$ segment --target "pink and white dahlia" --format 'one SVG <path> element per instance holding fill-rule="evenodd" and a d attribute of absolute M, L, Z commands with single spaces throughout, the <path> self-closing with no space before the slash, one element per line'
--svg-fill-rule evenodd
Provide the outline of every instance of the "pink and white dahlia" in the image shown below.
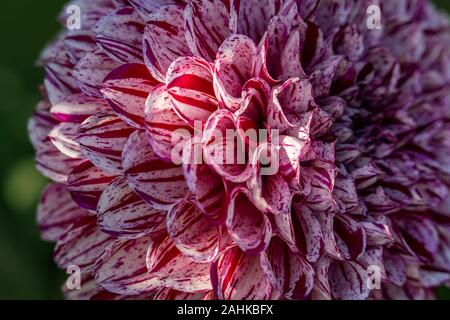
<path fill-rule="evenodd" d="M 450 283 L 450 23 L 425 0 L 78 0 L 70 2 L 81 10 L 80 28 L 62 32 L 39 58 L 47 73 L 42 91 L 43 98 L 29 124 L 30 138 L 36 150 L 37 169 L 53 181 L 44 192 L 37 212 L 43 239 L 56 242 L 55 261 L 63 269 L 77 265 L 82 273 L 82 290 L 65 290 L 68 298 L 91 299 L 433 299 L 435 287 Z M 381 10 L 382 29 L 369 27 L 367 9 L 376 4 Z M 247 132 L 266 132 L 264 138 Z M 68 17 L 65 10 L 60 19 L 65 24 Z"/>

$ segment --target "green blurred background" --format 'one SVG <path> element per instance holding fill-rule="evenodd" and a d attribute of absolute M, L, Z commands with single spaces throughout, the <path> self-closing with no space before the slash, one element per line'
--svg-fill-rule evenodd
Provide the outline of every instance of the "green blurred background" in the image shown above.
<path fill-rule="evenodd" d="M 60 28 L 55 19 L 66 0 L 10 0 L 2 1 L 0 17 L 2 48 L 0 52 L 0 134 L 1 138 L 0 173 L 0 299 L 61 299 L 60 287 L 64 280 L 64 273 L 56 268 L 52 261 L 52 245 L 40 240 L 35 222 L 35 208 L 41 190 L 46 184 L 46 180 L 35 171 L 33 161 L 33 151 L 28 141 L 26 127 L 27 120 L 39 98 L 38 88 L 43 78 L 43 71 L 34 67 L 34 63 L 42 48 Z M 438 5 L 450 11 L 450 0 L 436 0 Z M 450 298 L 450 291 L 442 289 L 440 294 L 441 298 Z"/>

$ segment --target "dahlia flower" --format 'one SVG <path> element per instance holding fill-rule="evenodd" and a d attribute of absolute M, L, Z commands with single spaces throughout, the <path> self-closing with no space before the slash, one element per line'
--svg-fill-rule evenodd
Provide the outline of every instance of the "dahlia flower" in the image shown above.
<path fill-rule="evenodd" d="M 29 123 L 29 135 L 36 150 L 37 170 L 53 181 L 43 192 L 37 218 L 43 239 L 56 242 L 54 258 L 59 268 L 78 266 L 83 274 L 81 290 L 64 290 L 69 299 L 430 299 L 436 287 L 450 282 L 450 22 L 425 0 L 76 0 L 69 3 L 81 8 L 81 28 L 62 32 L 39 58 L 46 71 L 41 101 Z M 382 29 L 367 27 L 367 8 L 372 5 L 380 6 Z M 381 287 L 369 287 L 371 266 L 379 269 Z M 245 134 L 251 129 L 268 131 L 266 139 Z M 65 9 L 60 18 L 64 25 L 68 17 Z"/>

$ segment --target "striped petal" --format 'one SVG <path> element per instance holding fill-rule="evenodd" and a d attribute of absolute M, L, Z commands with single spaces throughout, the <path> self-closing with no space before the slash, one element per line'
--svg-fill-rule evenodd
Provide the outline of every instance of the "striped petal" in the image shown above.
<path fill-rule="evenodd" d="M 60 268 L 65 269 L 71 265 L 75 265 L 81 268 L 82 272 L 88 272 L 93 268 L 97 260 L 104 251 L 107 245 L 113 241 L 111 237 L 101 231 L 97 226 L 96 221 L 96 217 L 88 216 L 80 217 L 59 240 L 56 245 L 54 255 L 55 261 Z"/>
<path fill-rule="evenodd" d="M 27 127 L 28 131 L 28 135 L 32 144 L 34 149 L 38 150 L 45 145 L 48 138 L 49 133 L 54 126 L 58 124 L 57 120 L 50 112 L 51 104 L 46 101 L 42 101 L 36 106 L 36 110 L 32 117 L 29 119 Z"/>
<path fill-rule="evenodd" d="M 144 29 L 144 23 L 138 13 L 131 7 L 124 7 L 115 11 L 104 17 L 98 22 L 94 28 L 95 38 L 98 46 L 112 59 L 120 63 L 142 62 L 143 58 L 142 53 L 142 36 Z"/>
<path fill-rule="evenodd" d="M 184 29 L 184 10 L 183 6 L 177 5 L 160 6 L 147 16 L 145 31 L 143 37 L 143 41 L 144 59 L 146 64 L 154 78 L 158 79 L 159 81 L 164 82 L 167 70 L 172 62 L 178 57 L 190 55 L 190 51 L 187 45 Z"/>
<path fill-rule="evenodd" d="M 179 251 L 170 237 L 165 237 L 160 240 L 152 242 L 147 253 L 147 266 L 149 274 L 159 279 L 162 285 L 169 288 L 190 293 L 203 292 L 211 291 L 210 270 L 210 263 L 198 263 L 183 254 Z"/>
<path fill-rule="evenodd" d="M 393 242 L 394 240 L 392 233 L 390 229 L 389 224 L 384 217 L 380 217 L 380 218 L 374 221 L 362 221 L 361 223 L 365 231 L 367 238 L 367 245 L 374 246 L 382 246 L 387 245 Z"/>
<path fill-rule="evenodd" d="M 67 97 L 63 100 L 58 103 L 51 108 L 51 114 L 57 119 L 62 122 L 81 123 L 89 117 L 101 111 L 105 111 L 109 109 L 109 105 L 102 99 L 97 98 L 88 96 L 82 93 L 78 93 Z"/>
<path fill-rule="evenodd" d="M 314 271 L 311 265 L 297 254 L 291 251 L 287 245 L 281 240 L 275 237 L 272 240 L 268 250 L 261 254 L 261 263 L 262 267 L 273 287 L 277 288 L 287 299 L 302 300 L 306 299 L 312 291 L 314 282 Z"/>
<path fill-rule="evenodd" d="M 370 291 L 367 285 L 368 272 L 360 264 L 353 262 L 342 262 L 336 261 L 330 265 L 329 274 L 329 279 L 332 297 L 337 300 L 364 300 L 369 296 Z"/>
<path fill-rule="evenodd" d="M 181 152 L 185 142 L 189 139 L 192 133 L 192 129 L 185 121 L 181 119 L 175 111 L 171 98 L 167 90 L 166 86 L 162 85 L 154 89 L 148 98 L 145 111 L 146 130 L 149 137 L 150 144 L 157 155 L 163 160 L 175 162 L 174 159 L 178 156 L 177 152 Z"/>
<path fill-rule="evenodd" d="M 47 241 L 57 241 L 78 218 L 87 215 L 87 212 L 77 206 L 71 198 L 69 193 L 63 184 L 53 183 L 46 187 L 42 194 L 37 211 L 37 220 L 40 230 L 41 238 Z"/>
<path fill-rule="evenodd" d="M 73 123 L 64 122 L 55 126 L 49 133 L 49 137 L 57 149 L 62 153 L 67 156 L 71 158 L 81 158 L 82 156 L 81 150 L 79 145 L 76 139 L 78 135 L 79 124 Z"/>
<path fill-rule="evenodd" d="M 255 127 L 262 128 L 267 119 L 267 107 L 269 103 L 270 95 L 270 87 L 267 82 L 259 78 L 253 78 L 248 81 L 244 84 L 242 95 L 243 99 L 242 104 L 239 110 L 237 110 L 235 114 L 240 117 L 251 123 L 250 127 Z"/>
<path fill-rule="evenodd" d="M 160 282 L 148 273 L 146 265 L 146 254 L 148 249 L 152 242 L 151 237 L 144 237 L 132 240 L 117 240 L 109 246 L 105 252 L 100 258 L 95 267 L 95 278 L 97 283 L 107 290 L 119 294 L 134 295 L 144 293 L 150 293 L 155 291 L 160 287 Z"/>
<path fill-rule="evenodd" d="M 328 213 L 322 214 L 315 215 L 320 224 L 322 230 L 323 238 L 323 249 L 326 254 L 330 257 L 337 260 L 344 260 L 344 257 L 342 255 L 337 243 L 334 231 L 334 226 L 335 214 Z"/>
<path fill-rule="evenodd" d="M 322 253 L 324 245 L 324 236 L 320 222 L 316 216 L 308 207 L 296 202 L 293 206 L 291 227 L 289 225 L 289 235 L 293 233 L 296 247 L 309 262 L 316 262 L 320 257 Z M 289 239 L 292 237 L 284 237 Z"/>
<path fill-rule="evenodd" d="M 66 183 L 69 175 L 82 161 L 82 160 L 69 157 L 59 151 L 54 145 L 48 137 L 39 148 L 36 154 L 36 169 L 46 177 L 56 182 Z"/>
<path fill-rule="evenodd" d="M 102 92 L 105 98 L 111 107 L 117 114 L 122 119 L 130 125 L 139 128 L 143 128 L 144 124 L 144 117 L 145 103 L 150 93 L 158 83 L 150 74 L 144 64 L 132 63 L 134 64 L 125 64 L 114 70 L 106 76 L 103 83 Z"/>
<path fill-rule="evenodd" d="M 167 224 L 168 233 L 178 249 L 185 255 L 193 259 L 198 262 L 211 262 L 215 257 L 218 251 L 219 239 L 219 234 L 218 227 L 211 225 L 204 217 L 192 201 L 186 200 L 175 205 L 168 213 Z"/>
<path fill-rule="evenodd" d="M 73 170 L 68 177 L 67 188 L 71 195 L 73 200 L 82 208 L 91 212 L 96 212 L 98 203 L 100 196 L 105 188 L 115 177 L 110 175 L 93 165 L 90 161 L 86 160 Z"/>
<path fill-rule="evenodd" d="M 245 189 L 237 187 L 232 193 L 231 192 L 227 213 L 226 225 L 231 236 L 235 242 L 243 251 L 251 253 L 258 253 L 265 250 L 269 244 L 270 239 L 272 235 L 272 230 L 270 222 L 267 216 L 256 208 L 250 199 L 248 193 Z"/>
<path fill-rule="evenodd" d="M 311 108 L 315 105 L 312 94 L 312 88 L 308 81 L 297 78 L 291 78 L 281 85 L 272 89 L 272 99 L 268 111 L 268 123 L 271 127 L 283 130 L 288 129 L 295 126 L 300 125 L 303 118 L 299 116 L 312 109 Z"/>
<path fill-rule="evenodd" d="M 331 294 L 331 290 L 328 277 L 330 264 L 332 261 L 332 259 L 326 255 L 322 255 L 322 256 L 317 262 L 314 266 L 315 272 L 315 279 L 313 291 L 311 297 L 314 300 L 332 300 Z"/>
<path fill-rule="evenodd" d="M 77 83 L 83 93 L 89 96 L 103 98 L 102 92 L 100 92 L 104 78 L 113 70 L 120 66 L 118 63 L 114 61 L 101 51 L 98 49 L 87 54 L 78 62 L 73 71 L 74 78 L 77 80 Z"/>
<path fill-rule="evenodd" d="M 189 142 L 187 142 L 183 150 L 183 169 L 186 182 L 191 192 L 194 196 L 194 200 L 198 208 L 208 217 L 220 220 L 223 216 L 225 209 L 225 205 L 226 193 L 223 178 L 212 170 L 208 165 L 201 162 L 202 158 L 202 146 L 200 142 L 196 142 L 196 138 L 192 138 Z"/>
<path fill-rule="evenodd" d="M 409 214 L 407 217 L 400 217 L 395 220 L 396 224 L 400 229 L 400 231 L 407 243 L 415 253 L 426 259 L 433 259 L 433 257 L 437 251 L 439 246 L 439 234 L 432 220 L 422 216 Z"/>
<path fill-rule="evenodd" d="M 256 50 L 254 42 L 249 38 L 243 35 L 232 35 L 225 40 L 218 50 L 217 56 L 214 67 L 214 88 L 220 104 L 233 112 L 239 109 L 242 102 L 242 91 L 246 82 L 252 78 L 252 72 Z"/>
<path fill-rule="evenodd" d="M 118 177 L 105 188 L 99 200 L 97 209 L 98 219 L 98 223 L 102 231 L 115 237 L 128 239 L 141 237 L 154 232 L 159 232 L 158 228 L 165 216 L 165 212 L 160 211 L 152 208 L 143 200 L 129 187 L 126 177 Z"/>
<path fill-rule="evenodd" d="M 333 192 L 333 193 L 337 200 L 336 200 L 341 212 L 345 213 L 345 212 L 349 213 L 353 210 L 359 209 L 359 204 L 360 206 L 359 199 L 357 193 L 354 179 L 351 177 L 338 177 L 335 182 L 335 186 Z"/>
<path fill-rule="evenodd" d="M 78 93 L 79 89 L 77 86 L 76 75 L 72 72 L 73 65 L 67 61 L 66 63 L 50 62 L 45 66 L 45 81 L 44 79 L 45 90 L 49 100 L 53 104 L 55 104 L 62 100 L 66 97 L 72 94 Z"/>
<path fill-rule="evenodd" d="M 162 6 L 163 6 L 171 4 L 184 4 L 185 0 L 125 0 L 131 5 L 140 13 L 144 20 L 147 20 L 147 17 L 155 10 Z M 123 0 L 118 0 L 121 1 Z"/>
<path fill-rule="evenodd" d="M 290 26 L 288 20 L 281 16 L 276 16 L 269 21 L 267 32 L 266 32 L 259 43 L 257 50 L 253 72 L 256 75 L 262 78 L 272 85 L 277 84 L 280 80 L 284 80 L 289 73 L 287 71 L 283 76 L 283 71 L 282 67 L 286 67 L 285 60 L 281 54 L 288 41 L 289 31 Z M 294 50 L 299 48 L 293 47 L 291 55 L 293 56 L 297 55 L 296 59 L 290 60 L 288 64 L 289 68 L 300 72 L 291 72 L 292 76 L 304 75 L 298 57 L 298 51 Z"/>
<path fill-rule="evenodd" d="M 294 137 L 288 136 L 280 136 L 280 145 L 281 147 L 279 155 L 280 159 L 279 173 L 288 181 L 289 181 L 295 178 L 298 179 L 300 172 L 300 159 L 308 152 L 310 144 L 309 137 L 301 140 Z"/>
<path fill-rule="evenodd" d="M 79 130 L 79 135 L 77 140 L 85 157 L 98 167 L 111 175 L 118 175 L 122 173 L 122 151 L 128 138 L 134 129 L 130 127 L 114 114 L 110 112 L 102 112 L 92 116 L 82 123 Z"/>
<path fill-rule="evenodd" d="M 281 10 L 282 0 L 248 0 L 246 1 L 239 1 L 240 5 L 239 9 L 238 24 L 238 33 L 244 34 L 248 36 L 258 43 L 266 31 L 272 17 L 276 15 Z"/>
<path fill-rule="evenodd" d="M 66 49 L 67 54 L 71 62 L 75 63 L 81 59 L 84 55 L 94 50 L 95 48 L 95 41 L 93 38 L 93 34 L 91 30 L 70 30 L 64 37 L 63 41 Z"/>
<path fill-rule="evenodd" d="M 189 124 L 194 127 L 197 119 L 203 125 L 211 114 L 218 109 L 218 103 L 215 97 L 212 72 L 210 64 L 206 61 L 200 58 L 190 57 L 180 57 L 171 64 L 167 72 L 166 83 L 168 92 L 171 98 L 174 107 L 179 116 Z"/>
<path fill-rule="evenodd" d="M 270 299 L 273 293 L 273 289 L 269 280 L 260 265 L 260 260 L 258 255 L 249 255 L 242 251 L 237 247 L 232 247 L 221 254 L 221 255 L 212 266 L 211 271 L 211 276 L 214 289 L 217 294 L 219 299 L 230 300 L 263 300 Z"/>
<path fill-rule="evenodd" d="M 310 79 L 312 86 L 314 89 L 314 97 L 319 98 L 329 96 L 330 92 L 331 85 L 342 58 L 341 56 L 333 56 L 315 66 L 315 71 L 311 74 Z"/>
<path fill-rule="evenodd" d="M 232 182 L 238 183 L 246 181 L 251 175 L 252 171 L 248 161 L 247 150 L 241 136 L 237 133 L 237 126 L 232 113 L 226 110 L 219 110 L 210 117 L 205 127 L 202 140 L 205 160 L 207 164 L 211 166 L 216 173 L 228 180 Z"/>
<path fill-rule="evenodd" d="M 201 293 L 189 293 L 175 290 L 168 288 L 163 288 L 155 295 L 154 300 L 174 300 L 178 301 L 203 300 L 212 300 L 211 297 L 212 293 L 211 292 Z"/>
<path fill-rule="evenodd" d="M 280 62 L 280 66 L 278 71 L 280 74 L 278 77 L 283 80 L 285 80 L 294 77 L 307 78 L 304 68 L 300 59 L 301 55 L 301 47 L 300 40 L 303 35 L 301 32 L 302 26 L 299 29 L 289 34 L 284 47 L 281 52 Z M 260 51 L 260 55 L 265 53 L 263 47 Z M 260 60 L 265 61 L 260 58 Z M 265 49 L 266 51 L 269 49 Z"/>
<path fill-rule="evenodd" d="M 145 132 L 134 132 L 130 137 L 124 149 L 123 158 L 123 164 L 125 173 L 132 188 L 146 201 L 153 207 L 157 209 L 164 210 L 170 209 L 172 205 L 186 196 L 188 188 L 184 179 L 183 170 L 181 166 L 177 166 L 172 163 L 161 160 L 154 152 L 150 146 Z"/>
<path fill-rule="evenodd" d="M 230 27 L 230 2 L 218 0 L 189 0 L 184 14 L 185 20 L 185 28 L 187 43 L 192 53 L 209 61 L 215 60 L 217 50 L 222 43 L 230 34 L 229 25 Z"/>
<path fill-rule="evenodd" d="M 264 176 L 260 185 L 256 190 L 257 195 L 253 195 L 257 206 L 259 208 L 265 212 L 269 212 L 276 215 L 281 214 L 289 214 L 292 200 L 293 194 L 290 189 L 288 183 L 279 175 L 267 175 L 269 176 Z"/>
<path fill-rule="evenodd" d="M 311 167 L 302 166 L 302 171 L 303 169 L 302 179 L 307 180 L 311 186 L 311 190 L 306 199 L 308 206 L 315 210 L 330 213 L 335 212 L 336 208 L 336 204 L 332 194 L 334 187 L 336 172 L 336 166 L 330 163 L 323 161 L 314 161 Z"/>
<path fill-rule="evenodd" d="M 261 144 L 255 152 L 251 167 L 253 170 L 252 178 L 248 182 L 249 189 L 252 191 L 252 197 L 256 206 L 263 212 L 269 212 L 276 215 L 281 214 L 289 214 L 293 195 L 288 184 L 281 174 L 279 166 L 277 167 L 279 160 L 278 156 L 270 152 L 274 152 L 276 147 L 269 146 L 266 144 Z M 262 159 L 267 157 L 270 157 L 270 164 L 273 168 L 273 172 L 261 173 Z"/>
<path fill-rule="evenodd" d="M 383 253 L 383 261 L 387 276 L 390 282 L 398 286 L 404 285 L 407 279 L 407 267 L 405 259 L 400 255 L 394 251 L 392 251 L 385 249 Z"/>
<path fill-rule="evenodd" d="M 360 222 L 353 219 L 346 215 L 336 215 L 334 222 L 334 229 L 335 231 L 334 236 L 339 249 L 341 255 L 344 259 L 353 260 L 357 259 L 364 252 L 366 248 L 366 237 L 365 230 Z"/>

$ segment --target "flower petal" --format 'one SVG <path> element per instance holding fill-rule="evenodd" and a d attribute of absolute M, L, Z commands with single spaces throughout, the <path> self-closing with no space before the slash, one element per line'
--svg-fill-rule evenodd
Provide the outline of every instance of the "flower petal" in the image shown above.
<path fill-rule="evenodd" d="M 321 255 L 324 248 L 324 237 L 321 225 L 318 219 L 308 207 L 294 202 L 292 213 L 292 232 L 295 236 L 295 245 L 297 248 L 309 262 L 316 262 Z"/>
<path fill-rule="evenodd" d="M 218 50 L 217 56 L 214 67 L 214 87 L 219 103 L 233 112 L 239 109 L 242 102 L 242 90 L 246 82 L 252 78 L 252 72 L 256 50 L 254 42 L 249 38 L 243 35 L 232 35 L 224 41 Z"/>
<path fill-rule="evenodd" d="M 67 183 L 67 188 L 71 195 L 73 200 L 82 208 L 91 212 L 96 212 L 99 198 L 105 187 L 115 178 L 93 165 L 90 161 L 87 160 L 83 162 L 70 173 Z"/>
<path fill-rule="evenodd" d="M 184 29 L 184 8 L 179 5 L 162 6 L 154 10 L 147 16 L 145 29 L 143 37 L 143 41 L 144 59 L 146 64 L 154 78 L 158 79 L 159 81 L 164 82 L 166 73 L 169 66 L 177 57 L 189 55 L 190 51 L 187 45 Z"/>
<path fill-rule="evenodd" d="M 67 97 L 63 100 L 53 106 L 50 111 L 53 116 L 57 119 L 62 122 L 81 123 L 89 117 L 98 112 L 108 110 L 109 106 L 104 100 L 93 97 L 88 96 L 82 93 L 78 93 Z"/>
<path fill-rule="evenodd" d="M 71 265 L 79 266 L 83 272 L 91 271 L 97 260 L 104 251 L 106 246 L 114 240 L 111 237 L 101 231 L 97 226 L 96 221 L 96 217 L 90 216 L 84 216 L 79 218 L 59 240 L 56 245 L 54 255 L 55 261 L 60 268 L 65 269 Z"/>
<path fill-rule="evenodd" d="M 82 156 L 81 150 L 76 138 L 78 135 L 79 124 L 73 123 L 64 122 L 55 126 L 49 133 L 49 137 L 57 149 L 62 153 L 67 156 L 71 158 L 81 158 Z"/>
<path fill-rule="evenodd" d="M 159 288 L 160 284 L 159 280 L 149 274 L 146 265 L 146 254 L 148 249 L 152 242 L 151 237 L 144 237 L 132 240 L 117 240 L 111 244 L 100 258 L 95 267 L 95 278 L 97 283 L 107 290 L 119 294 L 134 295 L 144 293 L 150 293 L 155 291 Z"/>
<path fill-rule="evenodd" d="M 339 214 L 335 216 L 334 225 L 334 229 L 335 231 L 334 236 L 340 252 L 342 257 L 346 259 L 352 260 L 356 260 L 365 250 L 366 246 L 366 237 L 365 230 L 360 222 L 353 219 L 346 215 L 339 215 Z"/>
<path fill-rule="evenodd" d="M 190 57 L 180 57 L 171 64 L 167 72 L 166 83 L 168 92 L 171 98 L 174 107 L 178 115 L 185 121 L 193 127 L 196 125 L 195 121 L 199 121 L 202 127 L 211 114 L 218 109 L 218 103 L 215 96 L 213 85 L 213 79 L 211 65 L 206 61 L 200 58 Z"/>
<path fill-rule="evenodd" d="M 217 293 L 219 299 L 232 300 L 261 300 L 270 299 L 273 293 L 273 289 L 260 264 L 260 258 L 256 255 L 249 255 L 242 251 L 237 247 L 232 247 L 223 253 L 212 266 L 211 275 L 214 289 Z"/>
<path fill-rule="evenodd" d="M 189 0 L 184 14 L 185 20 L 185 30 L 187 43 L 192 53 L 209 61 L 215 60 L 217 50 L 222 43 L 230 34 L 229 25 L 230 27 L 230 11 L 229 2 L 218 0 Z"/>
<path fill-rule="evenodd" d="M 406 217 L 400 217 L 395 220 L 396 224 L 400 229 L 401 234 L 405 239 L 407 243 L 415 253 L 426 259 L 432 259 L 435 253 L 437 252 L 439 244 L 439 235 L 433 222 L 433 221 L 425 217 L 417 215 L 409 215 Z"/>
<path fill-rule="evenodd" d="M 100 91 L 104 78 L 113 70 L 117 68 L 119 64 L 110 58 L 99 49 L 87 54 L 78 62 L 73 71 L 73 75 L 76 80 L 79 87 L 86 95 L 94 97 L 102 98 L 104 97 Z"/>
<path fill-rule="evenodd" d="M 384 250 L 383 256 L 383 260 L 386 271 L 387 276 L 390 282 L 396 285 L 401 286 L 406 282 L 407 278 L 407 269 L 406 262 L 403 257 L 398 254 L 394 252 L 389 252 L 388 250 Z"/>
<path fill-rule="evenodd" d="M 74 222 L 79 218 L 88 214 L 87 212 L 77 206 L 70 197 L 70 193 L 66 189 L 65 185 L 57 183 L 52 183 L 46 187 L 41 196 L 40 202 L 37 211 L 37 220 L 41 234 L 41 238 L 47 241 L 56 241 L 60 239 Z"/>
<path fill-rule="evenodd" d="M 261 265 L 272 285 L 284 294 L 287 299 L 298 299 L 302 300 L 307 298 L 312 291 L 314 282 L 314 271 L 311 265 L 297 254 L 291 251 L 287 245 L 281 240 L 277 238 L 273 238 L 269 247 L 268 250 L 261 254 Z"/>
<path fill-rule="evenodd" d="M 202 140 L 205 160 L 207 164 L 211 166 L 216 173 L 228 180 L 237 183 L 246 181 L 250 176 L 252 172 L 250 165 L 248 163 L 247 150 L 241 136 L 237 134 L 236 125 L 233 115 L 228 110 L 219 110 L 210 117 L 205 127 Z"/>
<path fill-rule="evenodd" d="M 99 200 L 97 209 L 98 219 L 98 223 L 102 231 L 115 237 L 128 239 L 141 237 L 148 234 L 152 234 L 156 231 L 159 232 L 158 228 L 165 216 L 165 212 L 157 210 L 152 208 L 143 200 L 129 187 L 126 177 L 118 177 L 108 185 L 102 194 Z"/>
<path fill-rule="evenodd" d="M 383 246 L 392 243 L 394 239 L 388 223 L 385 219 L 380 218 L 380 219 L 373 221 L 362 221 L 361 223 L 365 231 L 367 238 L 367 244 L 371 246 Z"/>
<path fill-rule="evenodd" d="M 291 128 L 300 124 L 302 119 L 300 115 L 311 109 L 315 104 L 312 93 L 312 88 L 310 84 L 307 80 L 302 80 L 298 78 L 291 78 L 281 85 L 276 87 L 272 91 L 272 99 L 268 111 L 268 123 L 272 128 L 276 128 L 280 130 L 285 130 Z"/>
<path fill-rule="evenodd" d="M 114 114 L 110 112 L 102 112 L 92 116 L 82 123 L 79 130 L 79 135 L 77 140 L 85 157 L 98 167 L 110 174 L 114 175 L 118 175 L 122 173 L 122 151 L 128 138 L 134 130 L 130 127 Z"/>
<path fill-rule="evenodd" d="M 162 85 L 155 88 L 147 99 L 145 113 L 146 129 L 149 139 L 150 144 L 157 155 L 162 159 L 168 161 L 177 162 L 184 145 L 192 134 L 192 129 L 185 121 L 181 119 L 175 111 L 174 107 L 168 92 L 166 86 Z"/>
<path fill-rule="evenodd" d="M 191 293 L 202 292 L 206 292 L 211 290 L 210 271 L 210 263 L 198 263 L 186 256 L 180 253 L 171 239 L 167 237 L 151 243 L 147 255 L 147 266 L 149 274 L 160 279 L 162 285 L 172 289 Z"/>
<path fill-rule="evenodd" d="M 285 80 L 286 75 L 295 76 L 303 75 L 304 74 L 300 64 L 299 58 L 298 39 L 297 42 L 297 48 L 293 47 L 290 53 L 296 58 L 289 61 L 284 61 L 281 54 L 288 41 L 290 25 L 286 18 L 280 16 L 276 16 L 270 20 L 267 30 L 262 39 L 258 46 L 253 70 L 253 74 L 258 76 L 265 80 L 272 85 L 278 84 L 279 80 Z M 285 75 L 283 73 L 283 68 L 290 68 L 296 70 L 289 73 L 285 71 Z"/>
<path fill-rule="evenodd" d="M 185 200 L 175 205 L 168 213 L 167 225 L 168 233 L 171 238 L 177 247 L 182 253 L 198 262 L 211 262 L 215 257 L 218 251 L 219 237 L 218 227 L 212 225 L 205 219 L 203 215 L 191 201 Z"/>
<path fill-rule="evenodd" d="M 131 7 L 123 7 L 105 16 L 98 22 L 94 28 L 96 42 L 99 47 L 112 59 L 120 63 L 140 62 L 143 60 L 142 53 L 142 36 L 144 28 L 144 23 L 137 12 Z"/>
<path fill-rule="evenodd" d="M 51 130 L 54 126 L 58 124 L 57 120 L 50 112 L 51 104 L 46 101 L 42 101 L 36 106 L 36 110 L 32 117 L 29 119 L 27 127 L 28 131 L 28 135 L 34 149 L 37 150 L 41 149 L 47 143 L 44 141 L 48 140 L 48 135 Z"/>
<path fill-rule="evenodd" d="M 231 236 L 236 243 L 243 251 L 251 253 L 257 253 L 265 250 L 269 244 L 270 239 L 272 235 L 272 230 L 270 222 L 267 216 L 256 208 L 250 199 L 248 192 L 244 189 L 239 187 L 231 192 L 227 214 L 226 225 Z"/>
<path fill-rule="evenodd" d="M 194 196 L 194 200 L 198 208 L 208 217 L 215 219 L 222 219 L 225 209 L 226 192 L 223 178 L 212 170 L 207 164 L 201 162 L 202 160 L 202 146 L 200 142 L 195 141 L 199 139 L 193 138 L 187 142 L 183 150 L 183 169 L 186 182 L 191 192 Z"/>
<path fill-rule="evenodd" d="M 188 191 L 188 188 L 184 179 L 183 170 L 181 166 L 177 166 L 170 162 L 165 162 L 158 157 L 151 148 L 148 141 L 146 133 L 138 131 L 131 135 L 124 148 L 123 159 L 124 170 L 130 185 L 137 193 L 155 209 L 166 210 L 171 208 L 173 204 L 185 197 Z"/>
<path fill-rule="evenodd" d="M 154 300 L 169 300 L 184 301 L 197 300 L 195 301 L 204 300 L 210 300 L 211 292 L 202 293 L 204 292 L 196 293 L 189 293 L 175 290 L 168 288 L 163 288 L 155 295 Z"/>
<path fill-rule="evenodd" d="M 278 0 L 249 0 L 245 1 L 239 1 L 240 5 L 239 9 L 238 26 L 238 33 L 244 34 L 248 36 L 258 43 L 264 34 L 269 24 L 270 19 L 278 13 L 281 8 L 282 1 Z"/>
<path fill-rule="evenodd" d="M 130 125 L 139 128 L 143 128 L 144 124 L 144 115 L 145 103 L 150 93 L 158 83 L 150 74 L 144 64 L 133 63 L 123 65 L 109 73 L 104 80 L 101 92 L 111 107 L 117 114 L 122 119 Z"/>
<path fill-rule="evenodd" d="M 370 291 L 367 285 L 367 279 L 368 275 L 366 270 L 359 264 L 354 262 L 341 262 L 337 261 L 330 264 L 329 275 L 329 279 L 332 297 L 338 300 L 364 300 L 369 296 Z"/>
<path fill-rule="evenodd" d="M 79 89 L 77 85 L 76 76 L 72 71 L 73 66 L 69 61 L 65 61 L 61 63 L 57 62 L 49 62 L 45 67 L 45 81 L 44 79 L 45 90 L 49 100 L 54 105 L 68 96 L 79 92 Z"/>
<path fill-rule="evenodd" d="M 46 177 L 56 182 L 66 183 L 69 175 L 82 161 L 81 159 L 77 159 L 71 158 L 65 155 L 58 150 L 54 145 L 48 137 L 38 149 L 36 155 L 36 169 Z"/>

